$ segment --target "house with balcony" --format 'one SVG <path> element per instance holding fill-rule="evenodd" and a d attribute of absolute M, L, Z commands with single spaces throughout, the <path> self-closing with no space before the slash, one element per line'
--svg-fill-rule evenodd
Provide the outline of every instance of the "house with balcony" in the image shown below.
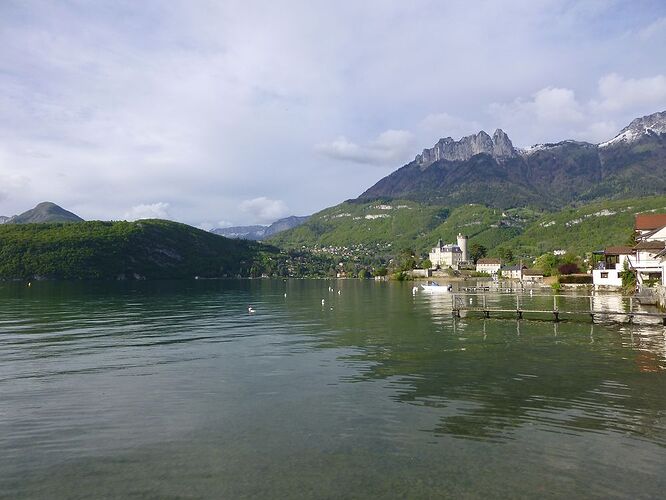
<path fill-rule="evenodd" d="M 635 273 L 638 288 L 655 284 L 666 285 L 666 214 L 638 214 L 635 219 L 634 232 L 636 243 L 633 247 L 610 247 L 603 252 L 604 258 L 593 271 L 593 282 L 596 287 L 603 286 L 622 287 L 621 271 L 629 270 Z"/>
<path fill-rule="evenodd" d="M 635 254 L 630 257 L 630 266 L 636 273 L 637 285 L 641 287 L 647 284 L 664 284 L 664 266 L 661 256 L 666 248 L 666 241 L 644 239 L 636 244 L 634 247 Z"/>
<path fill-rule="evenodd" d="M 596 267 L 593 271 L 593 283 L 595 288 L 602 287 L 622 287 L 622 279 L 620 273 L 625 270 L 625 265 L 629 269 L 629 258 L 634 252 L 633 248 L 628 246 L 613 246 L 605 249 L 602 253 L 603 259 Z"/>

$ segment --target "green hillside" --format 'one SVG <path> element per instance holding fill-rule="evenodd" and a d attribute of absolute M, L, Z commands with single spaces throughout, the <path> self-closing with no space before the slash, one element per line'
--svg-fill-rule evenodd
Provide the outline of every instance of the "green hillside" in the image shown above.
<path fill-rule="evenodd" d="M 415 241 L 426 237 L 448 217 L 448 208 L 426 205 L 411 201 L 393 200 L 389 202 L 376 201 L 370 202 L 346 202 L 322 211 L 312 216 L 307 223 L 291 230 L 280 233 L 269 240 L 273 244 L 286 248 L 342 246 L 363 245 L 383 246 L 390 245 L 394 248 L 403 248 L 407 246 L 413 246 Z"/>
<path fill-rule="evenodd" d="M 248 274 L 254 263 L 266 259 L 264 253 L 277 250 L 251 242 L 227 239 L 183 224 L 162 220 L 142 220 L 135 222 L 109 222 L 93 221 L 76 223 L 8 224 L 0 226 L 0 279 L 31 279 L 35 278 L 56 279 L 150 279 L 213 277 Z"/>
<path fill-rule="evenodd" d="M 557 249 L 563 249 L 576 254 L 602 249 L 607 246 L 627 244 L 632 236 L 635 214 L 643 212 L 666 212 L 666 195 L 634 199 L 598 202 L 574 208 L 567 208 L 555 213 L 545 214 L 533 223 L 520 235 L 508 242 L 514 249 L 514 254 L 537 255 Z"/>
<path fill-rule="evenodd" d="M 506 209 L 491 208 L 478 204 L 466 205 L 451 209 L 442 206 L 421 204 L 409 201 L 371 202 L 346 202 L 313 215 L 309 222 L 298 228 L 281 233 L 269 241 L 284 248 L 345 247 L 361 245 L 367 248 L 378 244 L 394 256 L 401 248 L 411 248 L 424 255 L 440 238 L 446 242 L 455 242 L 458 232 L 468 235 L 470 244 L 476 243 L 487 248 L 489 256 L 496 256 L 504 249 L 511 249 L 514 256 L 533 257 L 558 249 L 581 254 L 616 244 L 624 244 L 631 237 L 635 213 L 650 211 L 666 211 L 666 195 L 643 198 L 600 202 L 574 207 L 568 207 L 556 212 L 547 212 L 528 208 Z"/>

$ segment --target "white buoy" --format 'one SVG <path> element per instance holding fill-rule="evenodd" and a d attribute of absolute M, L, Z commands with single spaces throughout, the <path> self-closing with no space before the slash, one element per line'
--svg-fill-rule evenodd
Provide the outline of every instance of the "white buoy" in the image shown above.
<path fill-rule="evenodd" d="M 341 294 L 341 290 L 338 290 L 337 294 L 338 293 L 339 296 Z"/>
<path fill-rule="evenodd" d="M 418 291 L 418 287 L 416 286 L 415 285 L 412 289 L 412 292 L 414 296 Z"/>
<path fill-rule="evenodd" d="M 287 297 L 287 293 L 284 293 L 284 297 L 286 298 Z"/>
<path fill-rule="evenodd" d="M 256 312 L 254 308 L 251 306 L 248 307 L 248 312 L 251 314 Z"/>
<path fill-rule="evenodd" d="M 472 299 L 470 296 L 469 303 L 472 304 Z"/>
<path fill-rule="evenodd" d="M 325 301 L 323 298 L 321 301 L 322 307 L 325 303 Z"/>
<path fill-rule="evenodd" d="M 31 282 L 28 282 L 27 286 L 30 287 L 31 287 Z"/>

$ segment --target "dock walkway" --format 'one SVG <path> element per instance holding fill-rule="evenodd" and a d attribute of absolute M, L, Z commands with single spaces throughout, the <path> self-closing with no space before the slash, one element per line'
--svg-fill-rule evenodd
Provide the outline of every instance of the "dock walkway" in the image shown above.
<path fill-rule="evenodd" d="M 506 293 L 494 294 L 457 292 L 452 294 L 452 301 L 451 312 L 454 317 L 460 318 L 462 313 L 481 313 L 486 319 L 492 316 L 514 315 L 518 319 L 523 319 L 525 315 L 539 316 L 541 320 L 544 315 L 557 323 L 566 317 L 570 319 L 576 319 L 582 316 L 588 316 L 594 321 L 596 316 L 617 322 L 622 322 L 616 317 L 622 317 L 623 321 L 632 322 L 635 317 L 642 317 L 659 319 L 666 327 L 666 312 L 638 310 L 636 306 L 636 300 L 632 297 L 612 297 L 619 300 L 619 306 L 614 309 L 595 304 L 609 296 L 597 295 L 526 295 Z M 498 297 L 506 298 L 511 297 L 515 298 L 514 307 L 499 306 L 493 307 Z M 561 306 L 561 303 L 570 301 L 575 298 L 580 304 L 580 299 L 585 299 L 586 306 L 582 308 Z M 552 308 L 543 304 L 545 299 L 552 299 Z M 541 302 L 537 306 L 534 302 Z"/>

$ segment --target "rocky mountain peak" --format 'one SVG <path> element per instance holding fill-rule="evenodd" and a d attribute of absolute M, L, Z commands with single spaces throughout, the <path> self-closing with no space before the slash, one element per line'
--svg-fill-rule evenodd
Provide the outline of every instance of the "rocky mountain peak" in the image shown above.
<path fill-rule="evenodd" d="M 508 136 L 501 129 L 497 129 L 491 137 L 484 131 L 471 135 L 462 138 L 458 141 L 453 140 L 450 136 L 439 140 L 432 149 L 424 149 L 423 153 L 416 156 L 415 161 L 421 168 L 425 168 L 435 162 L 440 160 L 455 161 L 465 161 L 478 154 L 487 154 L 499 160 L 515 156 L 516 152 Z"/>
<path fill-rule="evenodd" d="M 642 137 L 648 135 L 655 135 L 666 134 L 666 111 L 658 112 L 632 120 L 630 124 L 619 132 L 619 134 L 609 141 L 600 144 L 599 147 L 604 147 L 616 145 L 623 143 L 631 143 L 636 141 Z"/>

